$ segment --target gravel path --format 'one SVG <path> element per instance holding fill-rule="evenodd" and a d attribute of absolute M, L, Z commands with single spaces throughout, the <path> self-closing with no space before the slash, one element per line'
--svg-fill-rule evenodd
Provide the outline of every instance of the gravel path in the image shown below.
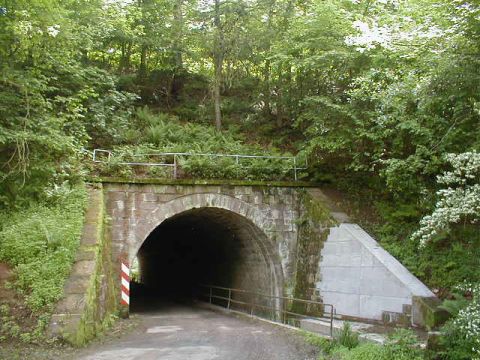
<path fill-rule="evenodd" d="M 80 353 L 77 359 L 84 360 L 208 360 L 212 359 L 239 360 L 315 360 L 317 355 L 315 349 L 306 343 L 298 333 L 273 325 L 251 319 L 224 314 L 201 308 L 175 305 L 159 310 L 137 315 L 140 325 L 134 332 L 101 345 L 93 345 Z"/>

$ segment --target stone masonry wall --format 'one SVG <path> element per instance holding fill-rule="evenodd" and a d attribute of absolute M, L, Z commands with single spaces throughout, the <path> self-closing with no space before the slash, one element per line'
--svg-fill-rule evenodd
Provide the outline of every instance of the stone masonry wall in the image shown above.
<path fill-rule="evenodd" d="M 165 185 L 104 183 L 104 189 L 108 219 L 109 237 L 112 242 L 112 260 L 117 263 L 122 259 L 128 259 L 132 262 L 142 244 L 150 233 L 165 220 L 173 216 L 195 208 L 212 207 L 231 211 L 246 218 L 267 236 L 262 245 L 275 273 L 276 291 L 279 295 L 291 290 L 294 282 L 296 262 L 297 227 L 296 220 L 299 216 L 297 210 L 298 194 L 295 188 L 283 187 L 210 185 Z M 284 288 L 290 286 L 290 290 Z"/>
<path fill-rule="evenodd" d="M 104 236 L 104 199 L 101 183 L 88 187 L 88 204 L 79 247 L 70 275 L 64 287 L 64 297 L 57 305 L 50 323 L 49 332 L 51 336 L 62 338 L 75 345 L 80 346 L 96 336 L 100 332 L 112 321 L 112 316 L 117 310 L 118 302 L 114 293 L 114 285 L 117 281 L 116 274 L 113 270 L 110 255 L 110 244 Z"/>

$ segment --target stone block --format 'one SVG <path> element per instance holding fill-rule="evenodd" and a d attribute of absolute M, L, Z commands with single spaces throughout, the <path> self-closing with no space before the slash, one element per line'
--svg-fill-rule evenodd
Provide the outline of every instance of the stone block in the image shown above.
<path fill-rule="evenodd" d="M 87 250 L 85 250 L 79 249 L 76 254 L 75 261 L 92 260 L 94 260 L 96 255 L 96 253 L 95 249 Z"/>
<path fill-rule="evenodd" d="M 256 205 L 262 204 L 263 202 L 263 198 L 262 194 L 257 193 L 253 195 L 252 203 Z"/>
<path fill-rule="evenodd" d="M 107 202 L 112 202 L 120 200 L 124 200 L 126 197 L 126 192 L 124 191 L 112 191 L 107 193 Z"/>
<path fill-rule="evenodd" d="M 179 197 L 179 195 L 177 194 L 158 194 L 157 197 L 157 201 L 163 203 L 168 202 L 175 199 Z"/>
<path fill-rule="evenodd" d="M 156 202 L 158 201 L 157 194 L 154 192 L 145 192 L 147 193 L 142 193 L 141 196 L 137 197 L 137 205 L 138 203 L 149 202 Z"/>
<path fill-rule="evenodd" d="M 137 208 L 134 210 L 136 210 L 135 217 L 138 218 L 142 218 L 144 217 L 146 213 L 150 213 L 153 211 L 157 210 L 162 205 L 157 202 L 142 202 L 144 203 L 139 204 Z"/>
<path fill-rule="evenodd" d="M 249 186 L 235 186 L 234 188 L 234 192 L 235 196 L 241 195 L 246 194 L 244 195 L 248 195 L 252 194 L 252 188 Z"/>
<path fill-rule="evenodd" d="M 110 184 L 104 184 L 104 190 L 109 193 L 114 192 L 124 192 L 128 190 L 129 186 L 128 184 L 123 184 L 117 183 L 119 184 L 112 183 L 108 183 Z"/>
<path fill-rule="evenodd" d="M 67 294 L 85 294 L 88 288 L 90 281 L 90 276 L 71 276 L 67 281 L 64 288 L 64 293 Z"/>
<path fill-rule="evenodd" d="M 90 224 L 86 223 L 88 224 L 84 224 L 82 232 L 81 243 L 83 245 L 93 245 L 97 244 L 98 238 L 97 240 L 98 234 L 98 229 L 97 224 Z"/>
<path fill-rule="evenodd" d="M 113 205 L 112 209 L 116 209 L 120 211 L 121 211 L 125 210 L 127 201 L 123 200 L 118 200 L 114 202 Z M 127 200 L 128 202 L 128 199 Z"/>
<path fill-rule="evenodd" d="M 75 275 L 87 275 L 89 276 L 94 273 L 95 267 L 95 261 L 89 260 L 81 260 L 83 261 L 79 261 L 75 262 L 72 268 L 72 272 L 71 273 Z"/>
<path fill-rule="evenodd" d="M 446 322 L 450 316 L 447 311 L 439 308 L 441 304 L 441 300 L 435 297 L 428 297 L 414 296 L 412 299 L 412 323 L 417 326 L 424 328 L 430 329 L 434 329 L 440 326 Z"/>
<path fill-rule="evenodd" d="M 76 314 L 80 314 L 83 310 L 86 302 L 85 298 L 85 294 L 67 294 L 58 304 L 56 310 L 57 313 Z"/>
<path fill-rule="evenodd" d="M 411 326 L 411 315 L 409 314 L 395 312 L 385 311 L 382 314 L 382 321 L 384 325 L 393 326 L 398 326 L 407 327 Z"/>
<path fill-rule="evenodd" d="M 66 333 L 70 334 L 74 334 L 78 328 L 81 320 L 81 314 L 54 314 L 51 319 L 48 331 L 49 335 L 55 337 L 63 337 Z"/>

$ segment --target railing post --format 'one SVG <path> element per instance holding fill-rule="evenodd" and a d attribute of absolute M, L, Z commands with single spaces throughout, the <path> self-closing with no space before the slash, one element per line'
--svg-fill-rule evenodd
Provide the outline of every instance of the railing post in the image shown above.
<path fill-rule="evenodd" d="M 173 175 L 174 179 L 177 179 L 177 159 L 175 153 L 174 156 L 174 173 Z"/>
<path fill-rule="evenodd" d="M 237 154 L 236 159 L 236 163 L 238 166 L 239 162 L 239 157 Z"/>
<path fill-rule="evenodd" d="M 330 337 L 333 338 L 333 306 L 330 306 L 331 310 L 330 311 Z"/>
<path fill-rule="evenodd" d="M 296 157 L 293 158 L 294 168 L 294 180 L 297 181 L 297 170 Z"/>
<path fill-rule="evenodd" d="M 228 300 L 227 308 L 230 309 L 231 303 L 231 297 L 232 293 L 231 289 L 229 289 L 229 293 Z"/>

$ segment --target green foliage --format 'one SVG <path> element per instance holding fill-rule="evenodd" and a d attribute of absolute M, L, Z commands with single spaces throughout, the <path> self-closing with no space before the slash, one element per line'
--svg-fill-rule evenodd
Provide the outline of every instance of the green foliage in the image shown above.
<path fill-rule="evenodd" d="M 465 299 L 457 298 L 456 302 L 448 304 L 448 308 L 451 309 L 455 316 L 446 323 L 442 330 L 441 344 L 443 345 L 442 358 L 449 360 L 477 359 L 480 354 L 480 283 L 472 284 L 466 283 L 458 286 L 456 290 L 469 296 L 469 300 Z"/>
<path fill-rule="evenodd" d="M 86 197 L 85 190 L 79 186 L 67 192 L 67 194 L 51 204 L 40 204 L 32 206 L 28 209 L 11 214 L 9 218 L 2 221 L 2 229 L 0 233 L 0 260 L 7 262 L 14 267 L 15 275 L 14 288 L 25 296 L 25 303 L 31 311 L 38 315 L 51 312 L 56 301 L 60 299 L 65 279 L 69 273 L 79 241 L 83 222 L 83 215 Z"/>
<path fill-rule="evenodd" d="M 469 300 L 464 297 L 463 294 L 455 293 L 452 294 L 452 299 L 448 299 L 444 300 L 440 308 L 446 310 L 451 316 L 455 316 L 464 308 L 469 304 Z"/>
<path fill-rule="evenodd" d="M 124 162 L 159 163 L 173 164 L 173 155 L 143 155 L 145 154 L 168 153 L 175 152 L 179 153 L 212 154 L 195 156 L 179 155 L 175 157 L 179 168 L 179 176 L 191 178 L 208 179 L 250 179 L 254 180 L 293 179 L 293 164 L 291 160 L 260 158 L 222 157 L 214 154 L 267 155 L 286 156 L 275 149 L 270 147 L 268 151 L 256 144 L 247 144 L 244 138 L 233 129 L 228 132 L 219 132 L 210 126 L 188 123 L 181 123 L 177 117 L 164 113 L 154 114 L 147 108 L 142 108 L 137 110 L 134 127 L 147 129 L 142 136 L 139 132 L 135 137 L 130 133 L 130 139 L 134 144 L 114 147 L 114 155 L 111 161 L 97 165 L 99 173 L 106 176 L 122 176 L 127 178 L 135 174 L 142 176 L 146 170 L 148 175 L 153 175 L 157 177 L 173 177 L 173 171 L 171 167 L 153 167 L 138 166 L 134 169 L 130 166 L 121 164 Z"/>
<path fill-rule="evenodd" d="M 355 347 L 350 339 L 342 344 L 338 339 L 330 346 L 321 346 L 324 353 L 319 359 L 330 360 L 389 360 L 393 359 L 398 360 L 420 360 L 424 358 L 423 351 L 418 347 L 417 338 L 410 330 L 399 329 L 388 337 L 387 342 L 383 345 L 368 343 L 358 343 L 358 338 Z M 351 330 L 346 331 L 345 329 L 341 331 L 347 333 Z"/>
<path fill-rule="evenodd" d="M 305 331 L 303 335 L 307 343 L 311 345 L 315 346 L 322 350 L 323 353 L 329 354 L 331 351 L 336 345 L 336 343 L 328 338 L 322 337 L 313 333 Z"/>
<path fill-rule="evenodd" d="M 335 338 L 336 343 L 340 346 L 350 349 L 354 348 L 358 346 L 359 342 L 358 334 L 352 331 L 352 329 L 350 323 L 346 322 L 345 322 L 341 330 L 337 336 Z"/>

